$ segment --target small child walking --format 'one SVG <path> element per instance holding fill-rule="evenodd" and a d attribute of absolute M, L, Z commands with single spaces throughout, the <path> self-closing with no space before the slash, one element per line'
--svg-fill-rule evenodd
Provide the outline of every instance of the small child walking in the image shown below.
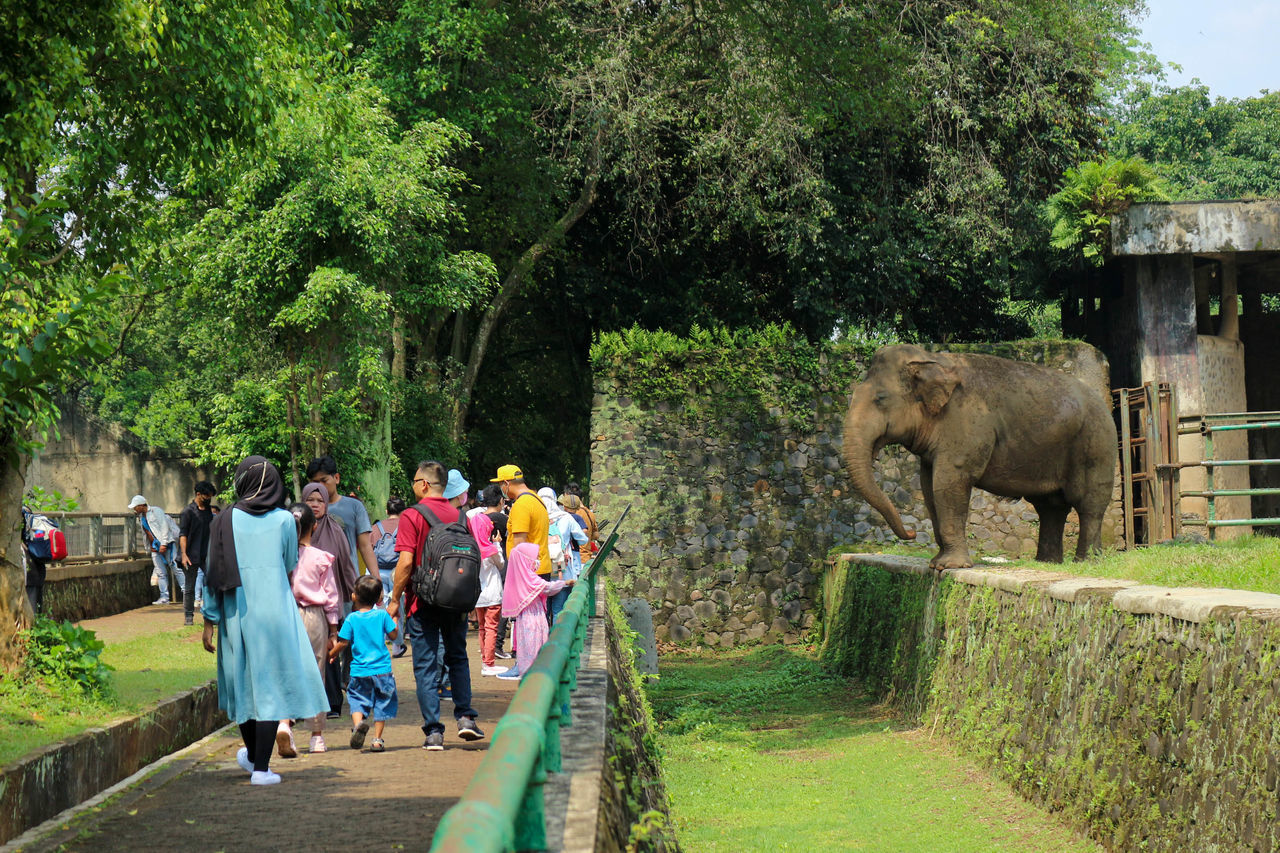
<path fill-rule="evenodd" d="M 539 546 L 525 541 L 511 551 L 503 593 L 501 611 L 502 615 L 514 619 L 517 659 L 517 665 L 496 677 L 503 680 L 515 680 L 526 674 L 550 634 L 547 619 L 547 596 L 555 594 L 566 587 L 574 585 L 575 581 L 560 580 L 549 582 L 539 577 L 536 572 L 539 561 Z"/>
<path fill-rule="evenodd" d="M 497 636 L 503 593 L 502 569 L 503 560 L 498 544 L 494 542 L 494 528 L 490 518 L 485 512 L 468 517 L 467 521 L 469 529 L 479 545 L 481 557 L 481 592 L 476 604 L 477 621 L 482 660 L 481 675 L 486 676 L 497 675 L 507 670 L 496 665 Z"/>
<path fill-rule="evenodd" d="M 385 642 L 396 634 L 396 625 L 385 610 L 373 608 L 382 598 L 382 583 L 376 575 L 367 574 L 359 578 L 352 593 L 354 610 L 344 621 L 338 633 L 338 641 L 328 657 L 332 663 L 348 646 L 353 650 L 347 699 L 352 712 L 353 729 L 350 741 L 351 749 L 362 749 L 370 727 L 369 718 L 373 719 L 374 737 L 370 746 L 371 752 L 384 752 L 385 745 L 382 737 L 386 720 L 395 718 L 398 708 L 396 687 L 391 668 L 391 657 Z"/>

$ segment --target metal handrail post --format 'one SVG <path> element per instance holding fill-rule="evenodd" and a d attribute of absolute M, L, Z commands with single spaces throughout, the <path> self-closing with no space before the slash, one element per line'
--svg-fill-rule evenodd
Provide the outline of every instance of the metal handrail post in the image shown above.
<path fill-rule="evenodd" d="M 1206 491 L 1210 492 L 1207 502 L 1207 516 L 1209 540 L 1213 542 L 1216 538 L 1214 521 L 1216 509 L 1214 493 L 1214 451 L 1213 432 L 1205 431 L 1204 436 L 1205 457 L 1208 463 L 1206 467 Z"/>

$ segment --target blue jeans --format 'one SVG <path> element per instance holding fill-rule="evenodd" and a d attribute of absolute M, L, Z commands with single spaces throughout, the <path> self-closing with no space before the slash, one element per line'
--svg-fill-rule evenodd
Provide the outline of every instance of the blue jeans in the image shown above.
<path fill-rule="evenodd" d="M 444 733 L 445 727 L 440 721 L 440 700 L 438 689 L 442 668 L 447 668 L 452 685 L 455 719 L 466 717 L 476 718 L 478 714 L 471 706 L 471 681 L 466 648 L 466 613 L 454 613 L 420 605 L 418 610 L 406 619 L 407 636 L 412 646 L 412 658 L 417 699 L 424 721 L 422 729 L 428 735 L 434 731 Z M 439 649 L 442 638 L 444 645 L 443 661 Z"/>
<path fill-rule="evenodd" d="M 171 601 L 169 582 L 169 570 L 173 571 L 175 575 L 177 590 L 183 590 L 185 586 L 185 574 L 176 561 L 177 549 L 177 543 L 171 543 L 164 552 L 152 550 L 151 555 L 157 576 L 161 601 Z"/>
<path fill-rule="evenodd" d="M 548 612 L 550 624 L 554 624 L 555 618 L 565 605 L 573 588 L 567 587 L 548 599 Z"/>

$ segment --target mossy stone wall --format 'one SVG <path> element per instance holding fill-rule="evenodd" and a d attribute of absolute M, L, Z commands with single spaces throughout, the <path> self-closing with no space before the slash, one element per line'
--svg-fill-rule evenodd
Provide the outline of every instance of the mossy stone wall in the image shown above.
<path fill-rule="evenodd" d="M 823 659 L 840 671 L 855 675 L 928 725 L 985 759 L 1029 799 L 1066 814 L 1108 848 L 1131 850 L 1280 850 L 1277 804 L 1280 690 L 1276 680 L 1280 658 L 1280 596 L 1213 590 L 1175 590 L 1017 569 L 972 570 L 934 575 L 919 559 L 867 556 L 833 565 L 824 581 L 831 610 L 824 620 Z"/>
<path fill-rule="evenodd" d="M 150 579 L 153 569 L 151 559 L 94 564 L 52 565 L 47 571 L 43 599 L 43 611 L 53 619 L 77 621 L 119 614 L 151 603 L 156 595 Z"/>
<path fill-rule="evenodd" d="M 842 426 L 852 383 L 863 376 L 867 359 L 853 348 L 836 346 L 807 362 L 779 364 L 775 354 L 732 353 L 732 368 L 741 372 L 732 382 L 713 378 L 726 375 L 724 353 L 687 353 L 680 364 L 596 360 L 592 425 L 591 505 L 601 520 L 613 520 L 632 507 L 609 571 L 622 597 L 644 597 L 655 610 L 655 634 L 658 641 L 698 642 L 727 647 L 751 641 L 796 641 L 811 627 L 820 595 L 820 563 L 833 546 L 899 542 L 880 516 L 851 489 L 840 456 Z M 1009 501 L 975 490 L 968 533 L 976 551 L 1013 556 L 1034 554 L 1038 525 L 1034 511 L 1025 501 Z M 916 528 L 922 555 L 933 553 L 932 527 L 923 504 L 916 458 L 894 445 L 879 455 L 875 475 L 908 526 Z M 1105 389 L 1106 361 L 1096 350 L 1082 343 L 1035 341 L 995 345 L 999 355 L 1056 366 Z M 1110 513 L 1103 542 L 1114 541 L 1119 512 Z M 659 370 L 671 373 L 662 383 L 654 378 Z M 753 375 L 752 363 L 768 365 Z"/>

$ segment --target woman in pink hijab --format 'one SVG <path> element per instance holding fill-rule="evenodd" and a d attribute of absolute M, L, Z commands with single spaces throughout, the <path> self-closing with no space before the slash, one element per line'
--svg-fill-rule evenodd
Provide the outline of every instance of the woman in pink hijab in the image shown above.
<path fill-rule="evenodd" d="M 562 580 L 549 582 L 539 577 L 536 572 L 539 562 L 539 550 L 537 544 L 527 542 L 519 544 L 511 551 L 503 590 L 501 616 L 513 619 L 517 650 L 517 666 L 496 677 L 507 680 L 517 679 L 529 670 L 548 635 L 546 608 L 547 598 L 575 582 Z"/>
<path fill-rule="evenodd" d="M 482 675 L 487 676 L 503 674 L 507 669 L 496 665 L 497 630 L 503 595 L 502 571 L 504 564 L 500 549 L 494 541 L 494 528 L 490 517 L 484 513 L 478 513 L 467 517 L 468 527 L 479 545 L 481 560 L 480 580 L 481 592 L 475 608 L 482 656 Z"/>

